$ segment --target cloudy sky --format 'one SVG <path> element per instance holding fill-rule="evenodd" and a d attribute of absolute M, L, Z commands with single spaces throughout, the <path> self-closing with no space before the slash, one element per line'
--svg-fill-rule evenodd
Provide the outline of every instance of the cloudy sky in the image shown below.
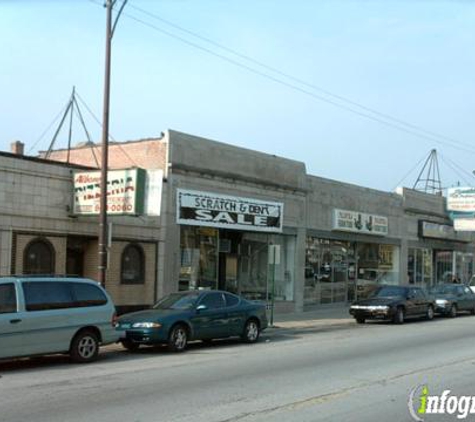
<path fill-rule="evenodd" d="M 388 191 L 401 184 L 412 188 L 431 150 L 437 148 L 443 187 L 474 184 L 475 156 L 475 1 L 446 0 L 128 0 L 113 39 L 110 132 L 115 140 L 123 141 L 159 136 L 162 131 L 173 129 L 305 162 L 310 174 Z M 93 140 L 100 142 L 104 77 L 105 11 L 101 0 L 0 0 L 0 150 L 9 151 L 12 140 L 23 140 L 29 155 L 48 148 L 75 85 L 80 107 Z M 73 116 L 73 145 L 87 139 L 78 118 Z M 67 146 L 69 122 L 58 135 L 56 147 Z"/>

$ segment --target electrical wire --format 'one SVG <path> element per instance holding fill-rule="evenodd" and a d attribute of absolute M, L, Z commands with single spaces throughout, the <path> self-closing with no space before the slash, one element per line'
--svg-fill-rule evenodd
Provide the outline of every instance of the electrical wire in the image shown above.
<path fill-rule="evenodd" d="M 421 127 L 364 105 L 358 102 L 313 84 L 291 75 L 258 60 L 221 44 L 215 41 L 167 20 L 159 16 L 132 4 L 129 7 L 138 11 L 173 28 L 177 29 L 196 38 L 212 45 L 226 52 L 234 55 L 240 58 L 257 65 L 263 68 L 307 87 L 366 111 L 421 132 L 426 134 L 446 141 L 452 143 L 467 147 L 472 148 L 471 144 L 465 143 L 443 135 L 438 134 L 432 131 L 427 130 Z"/>
<path fill-rule="evenodd" d="M 427 155 L 425 155 L 414 165 L 416 166 L 412 167 L 410 171 L 392 188 L 392 192 L 393 191 L 412 173 L 427 157 Z"/>
<path fill-rule="evenodd" d="M 315 90 L 319 90 L 327 95 L 350 104 L 363 110 L 374 114 L 375 116 L 369 114 L 321 96 L 256 69 L 197 44 L 154 25 L 128 13 L 122 13 L 128 18 L 179 41 L 223 60 L 229 63 L 277 83 L 339 108 L 360 116 L 409 134 L 463 151 L 473 154 L 475 154 L 475 149 L 467 144 L 427 130 L 415 125 L 393 117 L 387 114 L 380 112 L 356 102 L 330 92 L 280 71 L 259 61 L 237 52 L 213 41 L 156 16 L 140 8 L 133 6 L 132 8 L 161 21 L 175 28 L 185 32 L 235 55 L 274 72 L 278 74 Z M 94 4 L 99 4 L 96 0 L 88 0 Z"/>
<path fill-rule="evenodd" d="M 27 152 L 27 155 L 30 155 L 33 150 L 35 149 L 39 142 L 43 139 L 46 134 L 65 112 L 69 105 L 67 103 L 67 105 L 63 107 L 56 117 L 54 119 L 48 126 L 37 140 L 29 149 Z"/>
<path fill-rule="evenodd" d="M 109 134 L 109 140 L 113 141 L 114 142 L 118 145 L 122 152 L 126 157 L 131 162 L 133 166 L 138 167 L 137 163 L 136 162 L 124 149 L 121 144 L 116 141 L 110 133 Z M 99 124 L 100 127 L 102 127 L 102 124 L 85 102 L 80 96 L 79 94 L 76 94 L 79 99 L 84 106 L 91 115 L 95 121 Z M 95 147 L 98 148 L 98 146 Z"/>
<path fill-rule="evenodd" d="M 469 173 L 447 157 L 445 157 L 441 154 L 439 154 L 443 162 L 451 168 L 461 179 L 463 181 L 468 185 L 466 186 L 470 186 L 473 184 L 473 180 L 471 182 L 466 179 L 466 175 L 468 175 L 472 177 L 473 178 L 475 177 L 474 175 Z"/>

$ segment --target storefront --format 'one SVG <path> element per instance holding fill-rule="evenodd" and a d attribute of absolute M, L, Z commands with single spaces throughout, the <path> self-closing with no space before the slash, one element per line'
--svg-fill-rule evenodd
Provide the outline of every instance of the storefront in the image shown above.
<path fill-rule="evenodd" d="M 388 217 L 364 213 L 349 210 L 333 209 L 333 217 L 332 232 L 328 234 L 328 238 L 311 236 L 307 236 L 306 249 L 305 288 L 304 299 L 306 305 L 345 302 L 354 300 L 368 295 L 376 286 L 384 284 L 399 284 L 399 246 L 388 243 L 385 239 L 388 233 Z M 335 234 L 345 233 L 348 240 L 335 240 Z"/>
<path fill-rule="evenodd" d="M 425 247 L 410 247 L 408 250 L 408 276 L 410 284 L 419 284 L 429 287 L 435 284 L 456 282 L 461 283 L 467 283 L 473 274 L 474 255 L 469 244 L 471 237 L 466 233 L 457 233 L 451 225 L 422 220 L 419 223 L 419 234 L 420 242 L 425 244 Z"/>
<path fill-rule="evenodd" d="M 110 145 L 111 168 L 124 168 L 124 155 L 131 161 L 130 165 L 148 170 L 163 170 L 163 190 L 156 194 L 161 197 L 162 212 L 142 225 L 143 216 L 134 223 L 134 228 L 121 227 L 125 239 L 153 240 L 157 243 L 156 256 L 155 295 L 150 302 L 168 293 L 190 289 L 224 289 L 252 299 L 275 300 L 277 312 L 301 312 L 307 307 L 347 302 L 365 296 L 377 286 L 387 284 L 417 284 L 426 286 L 458 277 L 464 282 L 473 272 L 474 234 L 454 232 L 443 195 L 432 195 L 406 188 L 399 188 L 394 192 L 385 192 L 308 174 L 305 163 L 171 130 L 161 137 Z M 71 162 L 91 165 L 82 149 L 67 154 Z M 71 257 L 74 251 L 81 262 L 81 242 L 70 242 Z M 142 234 L 137 237 L 135 226 L 142 228 Z M 66 160 L 66 153 L 58 154 L 56 158 Z"/>
<path fill-rule="evenodd" d="M 250 299 L 288 301 L 292 301 L 294 297 L 295 237 L 283 234 L 283 203 L 199 191 L 178 189 L 177 194 L 177 222 L 180 226 L 180 265 L 179 290 L 198 289 L 221 289 L 240 294 Z"/>

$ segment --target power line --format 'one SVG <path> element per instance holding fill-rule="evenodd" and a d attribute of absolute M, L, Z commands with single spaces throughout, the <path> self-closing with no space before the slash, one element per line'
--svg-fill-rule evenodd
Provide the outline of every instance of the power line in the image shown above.
<path fill-rule="evenodd" d="M 426 159 L 426 155 L 424 155 L 411 169 L 393 188 L 392 191 L 394 191 L 409 175 Z"/>
<path fill-rule="evenodd" d="M 132 7 L 155 19 L 159 20 L 224 50 L 274 72 L 278 74 L 301 84 L 322 92 L 329 96 L 345 102 L 366 111 L 374 114 L 375 116 L 369 114 L 321 96 L 293 84 L 289 83 L 256 69 L 232 59 L 163 29 L 132 15 L 124 13 L 124 15 L 133 20 L 156 31 L 166 35 L 192 47 L 198 49 L 227 62 L 279 84 L 300 92 L 319 100 L 352 113 L 390 127 L 397 130 L 444 145 L 473 154 L 475 154 L 475 150 L 470 147 L 463 147 L 458 145 L 468 146 L 468 144 L 443 136 L 383 113 L 341 96 L 335 94 L 287 74 L 247 56 L 219 44 L 215 42 L 169 22 L 137 7 Z M 88 0 L 95 4 L 99 4 L 96 0 Z M 451 145 L 447 143 L 458 144 L 456 145 Z"/>
<path fill-rule="evenodd" d="M 37 140 L 29 149 L 27 153 L 29 155 L 36 147 L 39 142 L 43 139 L 46 134 L 57 121 L 64 113 L 68 107 L 70 105 L 66 104 L 61 110 L 53 120 L 48 126 Z"/>
<path fill-rule="evenodd" d="M 465 178 L 467 174 L 470 178 L 475 178 L 475 176 L 469 172 L 468 172 L 456 163 L 447 157 L 442 156 L 442 154 L 439 154 L 444 163 L 448 165 L 461 179 L 463 181 L 469 186 L 473 185 L 473 179 L 471 183 L 468 179 Z"/>
<path fill-rule="evenodd" d="M 167 25 L 221 49 L 238 57 L 293 81 L 332 97 L 384 118 L 437 138 L 453 143 L 472 148 L 471 144 L 459 141 L 446 136 L 435 133 L 419 126 L 394 117 L 390 115 L 364 105 L 356 101 L 335 93 L 291 75 L 249 56 L 230 48 L 215 41 L 167 20 L 159 16 L 134 5 L 131 5 L 130 7 Z"/>

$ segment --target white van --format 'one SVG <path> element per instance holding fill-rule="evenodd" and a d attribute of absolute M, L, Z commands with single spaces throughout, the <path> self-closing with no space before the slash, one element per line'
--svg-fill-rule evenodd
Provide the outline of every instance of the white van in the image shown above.
<path fill-rule="evenodd" d="M 81 363 L 90 362 L 97 358 L 100 346 L 118 341 L 118 335 L 114 327 L 116 318 L 115 307 L 107 292 L 95 281 L 81 278 L 55 277 L 14 276 L 0 278 L 0 359 L 58 353 L 69 353 L 73 361 Z"/>

